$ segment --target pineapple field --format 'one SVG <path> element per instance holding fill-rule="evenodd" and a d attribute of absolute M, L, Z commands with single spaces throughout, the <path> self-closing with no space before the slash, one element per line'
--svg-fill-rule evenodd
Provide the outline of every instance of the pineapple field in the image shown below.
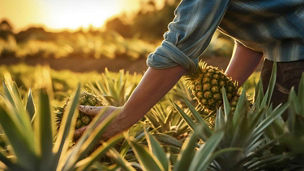
<path fill-rule="evenodd" d="M 135 171 L 200 171 L 204 170 L 217 171 L 231 170 L 240 171 L 261 171 L 304 170 L 304 76 L 302 76 L 298 92 L 292 89 L 287 103 L 276 106 L 271 105 L 271 97 L 274 86 L 276 74 L 276 66 L 274 68 L 269 87 L 265 93 L 259 78 L 259 72 L 255 73 L 240 87 L 217 68 L 201 63 L 196 73 L 184 76 L 165 97 L 160 100 L 142 119 L 122 134 L 106 139 L 101 138 L 107 127 L 115 117 L 119 114 L 119 110 L 115 110 L 106 118 L 102 119 L 108 108 L 103 108 L 98 114 L 94 116 L 82 111 L 79 105 L 88 106 L 93 110 L 98 110 L 100 106 L 114 106 L 118 107 L 124 105 L 141 79 L 142 74 L 131 74 L 125 71 L 113 72 L 106 70 L 101 74 L 96 72 L 84 73 L 75 73 L 68 71 L 55 71 L 49 68 L 41 67 L 30 67 L 25 65 L 9 66 L 0 66 L 0 77 L 2 81 L 0 96 L 0 170 L 27 171 L 72 171 L 76 170 Z M 76 131 L 84 127 L 88 128 L 81 136 L 77 136 Z M 283 114 L 289 115 L 287 120 L 281 119 Z"/>

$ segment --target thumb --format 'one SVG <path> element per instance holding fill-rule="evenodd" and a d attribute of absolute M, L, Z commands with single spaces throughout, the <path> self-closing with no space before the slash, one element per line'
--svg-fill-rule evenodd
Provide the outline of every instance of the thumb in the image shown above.
<path fill-rule="evenodd" d="M 79 107 L 79 111 L 80 111 L 88 115 L 94 116 L 98 114 L 101 110 L 105 108 L 106 107 L 100 106 L 94 106 L 80 105 Z"/>
<path fill-rule="evenodd" d="M 74 133 L 74 137 L 78 138 L 83 134 L 87 127 L 88 126 L 83 126 L 85 127 L 82 127 L 78 129 L 76 129 Z"/>

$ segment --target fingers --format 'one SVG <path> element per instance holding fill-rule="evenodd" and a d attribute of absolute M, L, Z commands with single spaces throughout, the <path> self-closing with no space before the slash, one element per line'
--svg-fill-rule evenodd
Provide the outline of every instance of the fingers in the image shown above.
<path fill-rule="evenodd" d="M 87 127 L 88 126 L 83 126 L 85 127 L 82 127 L 78 129 L 76 129 L 74 133 L 74 137 L 78 138 L 79 137 L 83 134 Z"/>
<path fill-rule="evenodd" d="M 88 115 L 92 115 L 93 116 L 97 115 L 104 107 L 102 106 L 90 106 L 80 105 L 79 107 L 79 111 L 80 111 Z"/>

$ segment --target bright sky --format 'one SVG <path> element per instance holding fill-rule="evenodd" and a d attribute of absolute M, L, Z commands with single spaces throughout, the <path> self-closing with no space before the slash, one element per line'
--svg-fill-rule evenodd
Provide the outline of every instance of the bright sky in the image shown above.
<path fill-rule="evenodd" d="M 93 25 L 95 27 L 101 27 L 106 19 L 110 17 L 123 11 L 128 11 L 136 9 L 139 7 L 139 0 L 0 0 L 0 21 L 5 18 L 9 20 L 12 24 L 15 29 L 19 30 L 29 26 L 30 25 L 43 25 L 49 28 L 58 30 L 59 29 L 76 29 L 80 27 L 86 28 L 90 25 Z"/>

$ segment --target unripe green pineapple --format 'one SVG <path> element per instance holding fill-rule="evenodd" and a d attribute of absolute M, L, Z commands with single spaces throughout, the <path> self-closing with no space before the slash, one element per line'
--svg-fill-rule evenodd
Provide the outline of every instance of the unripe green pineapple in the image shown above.
<path fill-rule="evenodd" d="M 79 104 L 82 105 L 97 106 L 101 106 L 103 105 L 101 100 L 96 96 L 90 93 L 86 92 L 82 92 L 79 99 Z M 92 118 L 93 117 L 85 114 L 80 111 L 76 122 L 76 129 L 80 128 L 87 125 L 91 122 Z M 57 127 L 59 128 L 60 126 L 63 115 L 63 114 L 68 103 L 68 100 L 67 100 L 63 107 L 58 107 L 57 110 L 56 117 Z"/>
<path fill-rule="evenodd" d="M 198 68 L 195 72 L 188 75 L 186 77 L 188 87 L 191 89 L 193 94 L 199 105 L 203 107 L 204 110 L 210 112 L 215 112 L 223 103 L 221 90 L 223 86 L 226 91 L 227 97 L 231 105 L 232 109 L 234 109 L 239 96 L 238 93 L 238 87 L 236 82 L 232 81 L 232 79 L 228 77 L 224 74 L 222 70 L 218 69 L 217 67 L 209 66 L 206 63 L 200 62 Z"/>

